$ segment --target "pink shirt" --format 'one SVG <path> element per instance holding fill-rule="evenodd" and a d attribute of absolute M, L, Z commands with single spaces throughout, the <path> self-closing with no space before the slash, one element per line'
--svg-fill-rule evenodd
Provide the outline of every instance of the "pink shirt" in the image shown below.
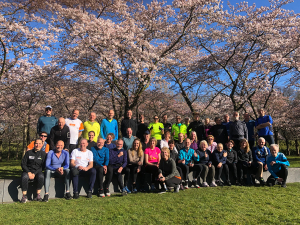
<path fill-rule="evenodd" d="M 207 150 L 208 148 L 212 154 L 213 152 L 216 148 L 217 147 L 217 143 L 215 142 L 213 142 L 212 145 L 208 146 Z"/>
<path fill-rule="evenodd" d="M 151 163 L 158 163 L 159 158 L 159 154 L 161 153 L 160 149 L 157 147 L 155 147 L 154 150 L 149 149 L 151 148 L 146 148 L 144 154 L 146 155 L 147 153 L 148 157 L 148 162 Z"/>

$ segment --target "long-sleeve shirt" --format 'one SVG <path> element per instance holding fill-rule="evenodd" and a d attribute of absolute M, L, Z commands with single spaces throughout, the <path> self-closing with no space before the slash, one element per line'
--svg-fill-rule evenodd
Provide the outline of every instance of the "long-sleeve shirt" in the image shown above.
<path fill-rule="evenodd" d="M 140 161 L 143 165 L 144 157 L 144 151 L 141 156 L 141 157 L 138 156 L 138 152 L 134 150 L 129 149 L 127 153 L 128 159 L 128 164 L 138 164 Z"/>
<path fill-rule="evenodd" d="M 178 159 L 181 160 L 185 160 L 185 165 L 187 165 L 193 161 L 191 160 L 198 161 L 199 161 L 199 156 L 198 154 L 196 158 L 194 154 L 196 152 L 193 149 L 189 148 L 188 151 L 184 148 L 179 151 Z"/>
<path fill-rule="evenodd" d="M 176 167 L 176 165 L 175 161 L 171 158 L 167 159 L 169 160 L 165 160 L 163 159 L 161 160 L 159 165 L 159 169 L 158 173 L 162 173 L 162 174 L 165 178 L 167 180 L 175 176 L 178 177 L 180 177 L 180 175 Z"/>
<path fill-rule="evenodd" d="M 279 152 L 276 157 L 269 155 L 267 158 L 267 162 L 268 170 L 271 174 L 273 177 L 277 179 L 279 177 L 275 174 L 277 173 L 281 170 L 281 166 L 282 164 L 287 166 L 291 166 L 290 165 L 285 155 L 284 154 Z M 272 166 L 269 164 L 273 161 L 277 162 Z"/>
<path fill-rule="evenodd" d="M 117 140 L 118 138 L 118 122 L 114 119 L 111 121 L 110 121 L 106 118 L 102 120 L 100 129 L 101 135 L 102 138 L 106 139 L 106 138 L 109 133 L 113 133 L 115 136 L 114 140 Z"/>
<path fill-rule="evenodd" d="M 192 142 L 190 146 L 190 148 L 195 149 L 193 150 L 198 150 L 199 143 L 194 140 L 193 142 L 191 141 Z"/>
<path fill-rule="evenodd" d="M 37 133 L 44 132 L 46 132 L 49 136 L 52 126 L 53 128 L 56 124 L 57 126 L 58 119 L 54 116 L 50 116 L 50 117 L 43 115 L 45 116 L 41 116 L 38 120 L 37 125 Z"/>
<path fill-rule="evenodd" d="M 214 141 L 217 143 L 223 143 L 223 144 L 228 142 L 228 135 L 227 130 L 225 125 L 220 125 L 222 124 L 218 125 L 219 124 L 212 126 L 210 130 L 207 132 L 213 135 L 214 137 Z"/>
<path fill-rule="evenodd" d="M 66 125 L 60 130 L 58 126 L 58 124 L 51 129 L 50 136 L 50 148 L 51 150 L 55 149 L 55 144 L 56 146 L 57 141 L 62 140 L 64 143 L 64 149 L 69 149 L 70 141 L 70 131 L 68 126 Z"/>
<path fill-rule="evenodd" d="M 48 154 L 47 153 L 46 165 L 46 169 L 54 171 L 59 168 L 62 167 L 64 168 L 62 169 L 68 169 L 69 167 L 70 157 L 69 159 L 69 154 L 67 151 L 63 150 L 62 151 L 60 157 L 58 158 L 55 152 L 55 150 L 50 150 Z"/>
<path fill-rule="evenodd" d="M 188 137 L 190 136 L 190 132 L 193 131 L 197 132 L 197 131 L 200 126 L 203 131 L 202 135 L 203 135 L 204 131 L 204 124 L 200 121 L 194 121 L 190 123 L 187 128 L 187 133 Z M 202 140 L 202 136 L 201 137 L 199 136 L 198 138 L 198 132 L 197 135 L 198 140 Z"/>
<path fill-rule="evenodd" d="M 252 152 L 250 149 L 249 152 L 245 152 L 245 151 L 241 149 L 240 148 L 237 152 L 238 161 L 241 162 L 245 163 L 252 162 L 253 160 L 252 156 Z"/>
<path fill-rule="evenodd" d="M 207 164 L 211 164 L 212 162 L 211 158 L 211 154 L 209 150 L 207 149 L 204 151 L 200 149 L 196 151 L 199 156 L 199 161 L 197 161 L 197 163 L 207 165 Z M 205 154 L 206 152 L 206 156 Z"/>
<path fill-rule="evenodd" d="M 29 172 L 36 174 L 39 172 L 43 171 L 45 167 L 46 155 L 47 155 L 44 151 L 40 151 L 30 150 L 26 152 L 21 162 L 21 166 L 23 171 L 28 173 Z"/>
<path fill-rule="evenodd" d="M 255 127 L 256 127 L 261 124 L 268 122 L 270 122 L 272 126 L 273 122 L 272 117 L 268 115 L 265 115 L 265 116 L 257 118 L 256 122 L 255 123 Z M 258 131 L 258 135 L 261 136 L 273 135 L 273 131 L 272 133 L 271 128 L 272 127 L 268 126 L 267 127 L 259 129 Z"/>
<path fill-rule="evenodd" d="M 244 121 L 236 120 L 230 124 L 230 139 L 233 140 L 240 140 L 244 139 L 244 138 L 248 140 L 248 132 L 247 127 Z"/>
<path fill-rule="evenodd" d="M 248 132 L 248 140 L 250 141 L 254 141 L 255 139 L 254 135 L 255 121 L 253 120 L 249 120 L 248 122 L 244 121 L 246 124 Z"/>
<path fill-rule="evenodd" d="M 227 152 L 227 157 L 226 162 L 230 164 L 235 163 L 237 163 L 238 159 L 237 158 L 237 153 L 236 151 L 232 149 L 228 149 Z"/>
<path fill-rule="evenodd" d="M 252 151 L 253 157 L 253 161 L 256 162 L 262 162 L 265 166 L 266 162 L 266 158 L 271 154 L 269 148 L 265 146 L 264 145 L 261 149 L 259 146 L 255 146 L 257 147 L 254 147 Z"/>
<path fill-rule="evenodd" d="M 119 149 L 115 148 L 109 151 L 109 165 L 113 165 L 114 168 L 118 168 L 120 167 L 125 168 L 127 164 L 127 151 L 123 150 L 125 149 Z M 123 155 L 119 157 L 118 158 L 118 154 L 121 152 L 123 152 Z"/>
<path fill-rule="evenodd" d="M 226 153 L 226 150 L 223 150 L 220 152 L 217 150 L 212 153 L 213 157 L 211 158 L 213 158 L 213 162 L 216 164 L 220 163 L 225 164 L 226 162 L 226 158 L 228 158 L 224 156 L 224 153 Z"/>
<path fill-rule="evenodd" d="M 93 154 L 94 166 L 108 166 L 109 162 L 109 149 L 105 147 L 103 147 L 100 149 L 96 146 L 95 146 L 91 148 L 91 150 Z"/>
<path fill-rule="evenodd" d="M 136 136 L 137 128 L 137 121 L 132 119 L 126 118 L 122 120 L 121 125 L 121 129 L 122 137 L 123 137 L 127 136 L 127 132 L 126 134 L 127 128 L 131 128 L 132 130 L 132 136 Z"/>
<path fill-rule="evenodd" d="M 162 138 L 162 130 L 164 130 L 164 127 L 162 123 L 150 123 L 148 127 L 148 128 L 150 131 L 151 137 L 155 137 L 157 140 L 161 140 Z"/>

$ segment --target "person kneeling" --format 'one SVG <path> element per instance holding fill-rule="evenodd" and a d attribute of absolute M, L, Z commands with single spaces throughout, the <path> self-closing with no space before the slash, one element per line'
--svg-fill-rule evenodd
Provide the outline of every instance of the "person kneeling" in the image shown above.
<path fill-rule="evenodd" d="M 277 183 L 281 183 L 281 187 L 286 187 L 286 182 L 288 174 L 288 169 L 286 168 L 290 165 L 287 159 L 284 154 L 279 152 L 279 146 L 276 144 L 271 144 L 270 148 L 271 154 L 267 159 L 267 163 L 268 169 L 271 174 L 267 180 L 267 185 L 272 186 Z"/>
<path fill-rule="evenodd" d="M 48 154 L 47 155 L 46 163 L 45 178 L 45 193 L 43 201 L 48 202 L 49 196 L 50 177 L 64 177 L 65 184 L 66 188 L 66 192 L 65 197 L 67 200 L 71 199 L 69 184 L 70 176 L 69 171 L 70 173 L 69 166 L 69 154 L 67 151 L 63 150 L 64 146 L 64 142 L 60 140 L 56 142 L 56 147 L 54 150 L 50 150 Z"/>
<path fill-rule="evenodd" d="M 181 180 L 180 174 L 176 168 L 176 164 L 174 160 L 170 157 L 170 151 L 167 147 L 163 147 L 161 152 L 162 158 L 162 160 L 160 161 L 158 173 L 159 173 L 158 177 L 158 181 L 163 188 L 162 189 L 161 193 L 165 193 L 167 189 L 168 188 L 173 187 L 175 193 L 178 193 L 179 191 Z"/>

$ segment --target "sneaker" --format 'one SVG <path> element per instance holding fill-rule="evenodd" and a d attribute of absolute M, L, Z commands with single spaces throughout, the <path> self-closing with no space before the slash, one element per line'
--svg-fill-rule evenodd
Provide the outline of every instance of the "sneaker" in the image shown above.
<path fill-rule="evenodd" d="M 259 181 L 261 186 L 265 186 L 266 184 L 265 180 L 261 177 Z"/>
<path fill-rule="evenodd" d="M 79 196 L 78 192 L 75 192 L 73 196 L 73 199 L 78 199 L 79 197 Z"/>
<path fill-rule="evenodd" d="M 209 187 L 208 183 L 207 182 L 203 182 L 202 185 L 202 187 Z"/>
<path fill-rule="evenodd" d="M 230 181 L 226 181 L 225 184 L 227 186 L 231 186 L 231 182 Z"/>
<path fill-rule="evenodd" d="M 132 191 L 132 193 L 137 193 L 138 192 L 136 188 L 133 188 Z"/>
<path fill-rule="evenodd" d="M 184 189 L 189 189 L 187 182 L 184 186 Z"/>
<path fill-rule="evenodd" d="M 174 193 L 178 193 L 180 188 L 180 185 L 176 185 L 176 187 L 174 189 Z"/>
<path fill-rule="evenodd" d="M 26 195 L 23 195 L 21 201 L 20 202 L 22 203 L 26 203 L 28 200 Z"/>
<path fill-rule="evenodd" d="M 87 196 L 87 198 L 92 198 L 92 191 L 88 191 Z"/>
<path fill-rule="evenodd" d="M 156 189 L 154 184 L 152 184 L 151 187 L 151 191 L 155 191 Z"/>
<path fill-rule="evenodd" d="M 218 185 L 214 182 L 213 181 L 210 185 L 210 187 L 217 187 Z"/>
<path fill-rule="evenodd" d="M 127 190 L 126 192 L 125 186 L 122 190 L 122 194 L 123 196 L 127 195 Z"/>
<path fill-rule="evenodd" d="M 285 182 L 282 182 L 281 187 L 286 188 L 287 187 Z"/>
<path fill-rule="evenodd" d="M 65 197 L 66 200 L 68 200 L 72 199 L 70 192 L 66 192 Z"/>
<path fill-rule="evenodd" d="M 161 188 L 163 189 L 160 189 L 159 194 L 163 194 L 166 193 L 167 190 L 165 188 Z"/>
<path fill-rule="evenodd" d="M 43 200 L 44 202 L 48 202 L 49 196 L 48 194 L 45 194 Z"/>
<path fill-rule="evenodd" d="M 128 194 L 132 193 L 131 192 L 126 185 L 125 187 L 124 187 Z"/>
<path fill-rule="evenodd" d="M 111 195 L 108 188 L 106 188 L 105 191 L 105 195 L 109 197 Z"/>
<path fill-rule="evenodd" d="M 97 196 L 100 197 L 105 197 L 104 190 L 102 189 L 98 189 L 98 191 Z"/>
<path fill-rule="evenodd" d="M 40 195 L 41 194 L 37 194 L 37 196 L 32 200 L 34 201 L 38 201 L 39 202 L 43 201 L 43 200 Z"/>
<path fill-rule="evenodd" d="M 180 184 L 180 189 L 179 187 L 180 190 L 184 190 L 184 188 L 182 184 Z"/>
<path fill-rule="evenodd" d="M 217 180 L 216 183 L 217 185 L 222 187 L 223 186 L 224 186 L 222 182 L 219 180 Z"/>
<path fill-rule="evenodd" d="M 199 188 L 201 187 L 197 184 L 197 180 L 193 180 L 192 183 L 192 184 L 195 188 Z"/>

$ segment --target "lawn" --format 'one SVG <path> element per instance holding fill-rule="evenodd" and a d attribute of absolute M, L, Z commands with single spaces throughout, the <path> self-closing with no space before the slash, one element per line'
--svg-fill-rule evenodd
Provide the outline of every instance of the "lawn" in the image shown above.
<path fill-rule="evenodd" d="M 95 195 L 91 200 L 81 196 L 78 200 L 52 199 L 48 203 L 40 202 L 29 202 L 25 204 L 17 203 L 0 205 L 0 212 L 1 224 L 173 224 L 273 224 L 285 223 L 290 224 L 300 224 L 300 206 L 298 202 L 300 198 L 300 183 L 287 184 L 289 186 L 285 189 L 278 186 L 272 188 L 266 187 L 226 187 L 191 189 L 174 193 L 159 194 L 151 193 L 147 193 L 129 194 L 128 196 L 114 195 L 104 198 L 97 198 Z"/>

